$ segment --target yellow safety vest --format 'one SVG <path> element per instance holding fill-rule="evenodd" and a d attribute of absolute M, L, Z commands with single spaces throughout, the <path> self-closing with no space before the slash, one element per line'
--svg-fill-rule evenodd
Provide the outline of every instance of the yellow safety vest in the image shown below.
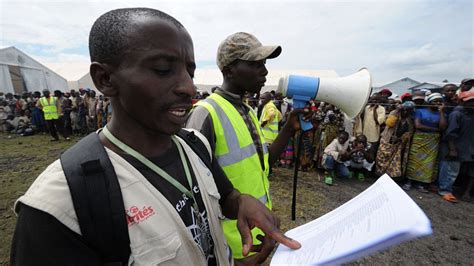
<path fill-rule="evenodd" d="M 272 101 L 269 101 L 263 108 L 262 113 L 260 119 L 260 125 L 263 121 L 267 121 L 265 125 L 262 129 L 263 134 L 265 139 L 267 143 L 272 143 L 277 137 L 279 132 L 278 127 L 280 120 L 281 122 L 282 116 L 280 112 Z M 268 119 L 269 113 L 273 108 L 274 113 L 274 117 L 273 117 L 272 121 L 268 121 Z"/>
<path fill-rule="evenodd" d="M 44 114 L 45 120 L 50 120 L 57 119 L 59 118 L 56 104 L 57 100 L 56 97 L 50 96 L 50 102 L 46 97 L 42 97 L 41 96 L 40 101 L 42 108 L 42 110 Z"/>
<path fill-rule="evenodd" d="M 214 153 L 219 164 L 235 188 L 242 193 L 249 194 L 262 202 L 271 210 L 272 205 L 269 195 L 269 188 L 268 173 L 269 169 L 268 160 L 268 150 L 257 118 L 250 106 L 248 113 L 257 130 L 263 147 L 264 155 L 264 169 L 262 169 L 259 157 L 250 132 L 243 118 L 233 105 L 221 96 L 215 93 L 204 99 L 195 104 L 201 106 L 208 110 L 212 118 L 216 141 L 215 149 Z M 223 223 L 224 233 L 227 241 L 232 250 L 234 258 L 239 259 L 244 258 L 242 254 L 242 242 L 240 234 L 237 228 L 236 220 L 225 220 Z M 255 237 L 263 233 L 259 228 L 252 229 L 253 243 L 258 244 L 261 242 Z"/>

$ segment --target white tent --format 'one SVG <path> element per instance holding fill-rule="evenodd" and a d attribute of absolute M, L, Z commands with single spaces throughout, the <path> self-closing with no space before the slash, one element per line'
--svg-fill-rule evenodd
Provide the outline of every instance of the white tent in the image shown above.
<path fill-rule="evenodd" d="M 90 89 L 96 91 L 96 94 L 101 94 L 96 88 L 89 73 L 89 72 L 76 81 L 69 81 L 69 88 L 72 89 L 76 90 L 76 91 L 81 88 L 84 89 Z"/>
<path fill-rule="evenodd" d="M 68 83 L 64 78 L 21 51 L 14 47 L 7 47 L 9 48 L 0 49 L 0 92 L 8 93 L 21 94 L 27 91 L 41 91 L 45 89 L 52 91 L 59 90 L 64 92 L 68 90 Z"/>

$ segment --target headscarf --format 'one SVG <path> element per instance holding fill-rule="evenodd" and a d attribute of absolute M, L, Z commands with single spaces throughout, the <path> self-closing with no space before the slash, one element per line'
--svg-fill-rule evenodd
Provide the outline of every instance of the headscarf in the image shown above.
<path fill-rule="evenodd" d="M 428 104 L 431 104 L 432 101 L 436 99 L 441 99 L 442 101 L 443 97 L 440 93 L 434 92 L 436 93 L 431 93 L 426 95 L 425 100 Z"/>
<path fill-rule="evenodd" d="M 394 127 L 396 124 L 398 120 L 398 117 L 395 115 L 389 115 L 386 120 L 385 123 L 388 127 Z"/>
<path fill-rule="evenodd" d="M 414 108 L 415 107 L 415 103 L 412 101 L 404 101 L 406 102 L 402 103 L 401 107 L 404 109 Z"/>

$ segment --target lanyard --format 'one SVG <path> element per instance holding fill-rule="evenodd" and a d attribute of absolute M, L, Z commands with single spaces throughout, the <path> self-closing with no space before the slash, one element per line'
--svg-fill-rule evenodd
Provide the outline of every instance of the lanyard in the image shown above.
<path fill-rule="evenodd" d="M 183 193 L 194 201 L 193 207 L 196 212 L 198 211 L 198 207 L 193 193 L 172 177 L 166 172 L 158 166 L 142 155 L 138 152 L 121 141 L 114 136 L 112 134 L 107 128 L 107 126 L 105 126 L 102 131 L 104 134 L 104 136 L 116 146 L 118 147 L 123 151 L 137 159 L 156 173 L 162 177 L 177 189 Z M 172 136 L 172 139 L 176 145 L 178 149 L 180 156 L 190 189 L 192 190 L 192 179 L 189 171 L 189 167 L 184 154 L 182 147 L 178 141 L 177 141 L 175 136 Z"/>

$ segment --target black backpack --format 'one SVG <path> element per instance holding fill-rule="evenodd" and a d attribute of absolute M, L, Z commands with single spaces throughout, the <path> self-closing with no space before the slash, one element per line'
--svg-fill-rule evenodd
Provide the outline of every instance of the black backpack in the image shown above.
<path fill-rule="evenodd" d="M 104 265 L 127 265 L 131 251 L 125 210 L 121 191 L 115 170 L 104 148 L 99 139 L 98 134 L 93 132 L 63 153 L 60 157 L 61 164 L 69 187 L 74 207 L 83 238 L 87 245 L 97 252 L 102 259 Z M 182 129 L 177 135 L 186 142 L 201 159 L 207 167 L 211 170 L 211 157 L 204 143 L 190 131 Z"/>

